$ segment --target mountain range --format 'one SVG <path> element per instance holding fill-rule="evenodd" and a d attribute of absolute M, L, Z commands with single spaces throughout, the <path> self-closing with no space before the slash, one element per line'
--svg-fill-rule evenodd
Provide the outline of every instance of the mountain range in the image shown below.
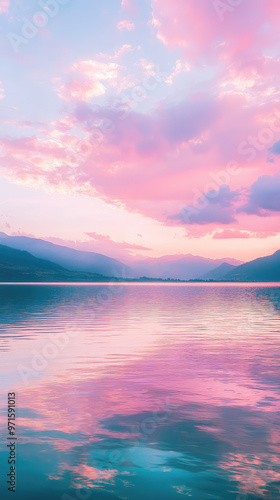
<path fill-rule="evenodd" d="M 109 278 L 95 274 L 73 272 L 69 271 L 58 265 L 45 260 L 36 258 L 26 251 L 14 249 L 0 244 L 0 282 L 74 282 L 81 282 L 104 281 L 109 280 Z"/>
<path fill-rule="evenodd" d="M 239 266 L 228 272 L 223 278 L 223 280 L 231 281 L 252 282 L 280 282 L 280 249 L 273 254 L 273 255 L 256 259 L 252 261 L 245 264 Z"/>
<path fill-rule="evenodd" d="M 222 259 L 214 260 L 188 254 L 186 255 L 165 256 L 158 258 L 146 259 L 142 261 L 135 262 L 132 267 L 133 273 L 136 278 L 144 276 L 160 279 L 175 279 L 186 280 L 195 279 L 215 269 L 219 266 L 225 263 L 232 265 L 232 268 L 237 265 L 241 264 L 241 262 L 234 259 Z"/>
<path fill-rule="evenodd" d="M 200 279 L 205 280 L 222 280 L 229 272 L 234 271 L 236 267 L 240 267 L 241 266 L 236 266 L 226 262 L 225 262 L 221 264 L 221 265 L 205 274 L 200 277 Z"/>
<path fill-rule="evenodd" d="M 159 279 L 177 279 L 184 280 L 195 279 L 199 277 L 203 274 L 213 270 L 221 264 L 225 262 L 237 265 L 242 263 L 233 259 L 226 259 L 214 260 L 188 254 L 184 255 L 167 256 L 136 261 L 129 266 L 117 260 L 98 253 L 82 251 L 59 245 L 40 239 L 23 236 L 9 236 L 4 233 L 0 233 L 0 244 L 8 246 L 15 249 L 27 251 L 35 257 L 49 261 L 59 265 L 69 271 L 98 274 L 108 277 L 128 279 L 137 279 L 144 277 Z"/>
<path fill-rule="evenodd" d="M 64 246 L 54 244 L 45 240 L 21 236 L 9 236 L 4 233 L 0 233 L 0 244 L 16 249 L 27 251 L 35 257 L 52 262 L 60 266 L 69 271 L 98 274 L 109 277 L 120 278 L 125 278 L 132 277 L 132 273 L 128 266 L 115 259 L 97 253 L 91 252 L 80 251 Z"/>
<path fill-rule="evenodd" d="M 186 281 L 190 280 L 211 281 L 249 282 L 280 282 L 280 250 L 270 256 L 257 259 L 247 263 L 242 263 L 234 259 L 222 259 L 216 260 L 190 255 L 165 256 L 158 258 L 153 258 L 135 262 L 129 266 L 117 260 L 98 253 L 81 251 L 71 248 L 54 244 L 44 240 L 21 236 L 9 236 L 4 233 L 0 233 L 0 282 L 33 282 L 47 281 L 56 282 L 76 282 L 81 281 L 94 282 L 107 281 L 111 278 L 124 280 L 137 279 L 161 279 L 166 280 L 170 279 Z"/>

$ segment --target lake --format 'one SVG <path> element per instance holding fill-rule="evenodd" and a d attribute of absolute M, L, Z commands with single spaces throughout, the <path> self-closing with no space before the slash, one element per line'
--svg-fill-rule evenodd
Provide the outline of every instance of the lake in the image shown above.
<path fill-rule="evenodd" d="M 94 499 L 161 500 L 187 498 L 198 500 L 215 499 L 280 499 L 280 289 L 279 285 L 215 284 L 136 284 L 99 285 L 10 285 L 0 286 L 1 412 L 1 499 L 16 498 L 23 500 L 83 500 Z M 8 393 L 15 393 L 16 409 L 16 495 L 7 490 L 8 458 L 7 403 Z"/>

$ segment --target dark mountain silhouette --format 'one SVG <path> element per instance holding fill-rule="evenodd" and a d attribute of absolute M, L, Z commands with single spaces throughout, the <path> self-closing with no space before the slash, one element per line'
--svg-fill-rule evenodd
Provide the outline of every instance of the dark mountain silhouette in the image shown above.
<path fill-rule="evenodd" d="M 196 279 L 220 281 L 253 282 L 280 282 L 280 250 L 270 256 L 256 259 L 245 264 L 237 265 L 238 261 L 231 259 L 225 259 L 215 260 L 189 255 L 165 256 L 160 258 L 150 259 L 135 263 L 131 269 L 118 261 L 97 253 L 80 251 L 50 243 L 43 240 L 25 237 L 11 237 L 0 232 L 0 282 L 10 282 L 41 282 L 49 281 L 58 282 L 75 282 L 79 281 L 98 282 L 116 278 L 128 279 L 132 278 L 141 279 L 145 276 L 150 279 L 171 279 L 188 280 Z"/>
<path fill-rule="evenodd" d="M 134 272 L 134 275 L 139 278 L 145 276 L 152 278 L 163 279 L 178 279 L 183 280 L 198 279 L 203 275 L 215 269 L 220 265 L 226 262 L 235 265 L 241 264 L 241 262 L 234 259 L 221 259 L 215 260 L 189 254 L 185 255 L 180 255 L 166 256 L 158 258 L 152 258 L 136 262 L 131 266 Z"/>
<path fill-rule="evenodd" d="M 261 258 L 259 258 L 245 264 L 239 266 L 232 270 L 224 276 L 223 280 L 229 281 L 254 282 L 280 282 L 280 250 L 279 250 L 273 254 L 273 255 Z"/>
<path fill-rule="evenodd" d="M 98 274 L 109 277 L 129 277 L 131 273 L 130 269 L 119 261 L 97 253 L 91 252 L 79 251 L 71 248 L 58 245 L 39 239 L 21 236 L 9 236 L 4 233 L 0 233 L 0 244 L 20 250 L 25 250 L 35 257 L 55 263 L 70 271 Z"/>
<path fill-rule="evenodd" d="M 106 281 L 108 278 L 95 274 L 78 273 L 69 271 L 58 265 L 35 257 L 25 251 L 14 249 L 0 244 L 0 282 L 75 282 Z"/>
<path fill-rule="evenodd" d="M 224 278 L 229 272 L 234 270 L 237 266 L 224 262 L 221 265 L 207 273 L 201 276 L 200 279 L 205 280 L 220 280 Z"/>

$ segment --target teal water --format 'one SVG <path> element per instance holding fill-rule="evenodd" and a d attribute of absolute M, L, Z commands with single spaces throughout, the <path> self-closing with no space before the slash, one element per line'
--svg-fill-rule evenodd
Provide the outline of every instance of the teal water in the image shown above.
<path fill-rule="evenodd" d="M 24 500 L 64 500 L 113 499 L 142 500 L 191 498 L 196 500 L 217 499 L 280 499 L 280 290 L 279 286 L 251 285 L 151 285 L 83 286 L 0 286 L 1 415 L 0 480 L 1 499 L 12 498 Z M 6 481 L 8 470 L 7 425 L 7 392 L 16 392 L 16 494 L 8 492 Z"/>

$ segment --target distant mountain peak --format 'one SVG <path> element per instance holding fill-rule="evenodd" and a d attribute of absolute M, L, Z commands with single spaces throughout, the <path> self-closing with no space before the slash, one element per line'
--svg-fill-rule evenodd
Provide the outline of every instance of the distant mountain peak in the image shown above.
<path fill-rule="evenodd" d="M 20 250 L 4 245 L 0 244 L 0 282 L 4 283 L 11 282 L 15 283 L 19 282 L 77 282 L 81 281 L 86 282 L 98 282 L 106 280 L 104 277 L 96 274 L 79 273 L 68 271 L 62 267 L 52 262 L 45 260 L 36 258 L 28 252 L 24 250 Z"/>
<path fill-rule="evenodd" d="M 0 233 L 0 243 L 19 250 L 25 250 L 35 257 L 49 261 L 59 265 L 70 271 L 97 274 L 109 277 L 130 277 L 131 271 L 129 267 L 117 260 L 98 253 L 78 250 L 65 246 L 55 244 L 41 239 L 24 236 L 9 236 L 4 233 Z"/>
<path fill-rule="evenodd" d="M 258 258 L 254 260 L 237 267 L 226 275 L 224 279 L 229 281 L 250 282 L 280 282 L 280 249 L 272 255 L 265 257 Z"/>
<path fill-rule="evenodd" d="M 220 280 L 224 278 L 229 272 L 233 270 L 236 266 L 233 265 L 226 262 L 224 262 L 216 268 L 209 272 L 201 276 L 200 279 L 205 280 Z"/>

